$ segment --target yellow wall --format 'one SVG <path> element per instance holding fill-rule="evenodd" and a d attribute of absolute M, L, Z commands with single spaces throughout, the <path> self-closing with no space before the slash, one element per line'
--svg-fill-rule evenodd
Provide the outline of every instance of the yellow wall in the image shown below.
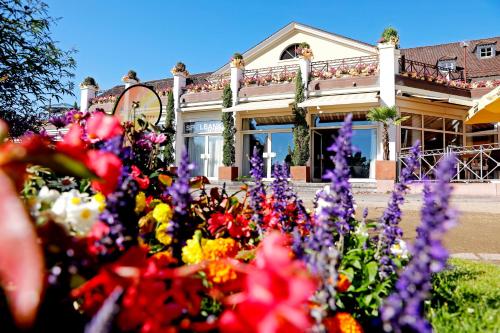
<path fill-rule="evenodd" d="M 298 59 L 286 60 L 279 60 L 282 53 L 288 46 L 296 43 L 307 42 L 312 48 L 314 55 L 313 61 L 319 61 L 335 59 L 374 55 L 374 54 L 356 47 L 341 43 L 317 36 L 312 35 L 304 32 L 297 31 L 293 31 L 271 45 L 267 49 L 259 50 L 257 55 L 245 58 L 245 69 L 252 69 L 268 67 L 281 66 L 289 64 L 298 64 Z"/>

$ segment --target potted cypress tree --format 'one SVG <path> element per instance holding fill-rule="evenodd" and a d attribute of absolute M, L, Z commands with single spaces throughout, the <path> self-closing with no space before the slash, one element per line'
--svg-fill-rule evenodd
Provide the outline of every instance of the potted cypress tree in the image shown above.
<path fill-rule="evenodd" d="M 295 100 L 292 107 L 294 116 L 293 138 L 294 146 L 292 153 L 292 165 L 290 169 L 292 180 L 310 182 L 310 168 L 307 164 L 309 160 L 309 135 L 310 137 L 309 128 L 306 118 L 307 113 L 306 109 L 297 105 L 305 100 L 304 89 L 300 68 L 297 73 L 295 84 Z"/>
<path fill-rule="evenodd" d="M 367 117 L 368 120 L 378 122 L 382 124 L 383 148 L 383 160 L 376 160 L 376 179 L 381 180 L 396 180 L 396 161 L 390 160 L 389 155 L 390 155 L 389 142 L 389 133 L 388 129 L 390 124 L 399 125 L 409 117 L 401 117 L 398 113 L 396 106 L 389 107 L 385 106 L 382 106 L 373 108 L 368 112 Z"/>
<path fill-rule="evenodd" d="M 235 180 L 238 176 L 238 169 L 235 165 L 235 147 L 234 136 L 236 131 L 234 125 L 234 118 L 232 112 L 223 112 L 222 116 L 223 128 L 223 166 L 219 166 L 219 173 L 218 178 L 221 180 Z M 223 97 L 222 108 L 224 109 L 232 106 L 232 91 L 229 85 L 225 85 L 223 92 Z"/>
<path fill-rule="evenodd" d="M 169 167 L 171 172 L 176 172 L 176 167 L 173 165 L 175 161 L 175 150 L 174 146 L 175 136 L 176 132 L 174 123 L 175 119 L 174 108 L 174 100 L 173 93 L 170 89 L 167 96 L 167 100 L 165 125 L 163 127 L 163 132 L 167 137 L 166 144 L 164 148 L 164 158 L 165 164 Z"/>

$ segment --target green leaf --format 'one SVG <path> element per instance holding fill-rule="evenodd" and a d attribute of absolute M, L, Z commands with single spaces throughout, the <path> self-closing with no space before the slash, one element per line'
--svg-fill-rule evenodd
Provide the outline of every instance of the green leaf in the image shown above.
<path fill-rule="evenodd" d="M 373 261 L 372 261 L 367 264 L 366 263 L 365 269 L 368 274 L 368 282 L 370 283 L 374 281 L 377 275 L 378 271 L 378 266 L 377 262 Z"/>

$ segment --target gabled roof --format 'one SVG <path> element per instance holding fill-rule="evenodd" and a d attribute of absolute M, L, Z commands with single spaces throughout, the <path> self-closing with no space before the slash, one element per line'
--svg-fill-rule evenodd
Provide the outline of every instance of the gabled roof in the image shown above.
<path fill-rule="evenodd" d="M 403 49 L 400 52 L 406 56 L 406 59 L 418 61 L 430 64 L 436 64 L 439 60 L 446 59 L 452 59 L 456 58 L 456 65 L 463 68 L 465 64 L 464 61 L 464 52 L 460 42 L 434 45 Z M 476 56 L 475 51 L 478 45 L 493 44 L 500 42 L 500 36 L 494 37 L 469 41 L 469 45 L 467 49 L 467 78 L 477 78 L 493 76 L 500 76 L 500 54 L 499 49 L 493 57 L 480 59 Z"/>
<path fill-rule="evenodd" d="M 342 44 L 344 44 L 370 52 L 376 53 L 377 49 L 376 46 L 357 40 L 323 30 L 293 21 L 291 22 L 256 45 L 247 50 L 243 54 L 244 59 L 250 59 L 260 51 L 271 45 L 293 31 L 299 31 L 311 34 Z M 220 74 L 229 71 L 229 62 L 228 62 L 214 72 L 214 74 Z"/>

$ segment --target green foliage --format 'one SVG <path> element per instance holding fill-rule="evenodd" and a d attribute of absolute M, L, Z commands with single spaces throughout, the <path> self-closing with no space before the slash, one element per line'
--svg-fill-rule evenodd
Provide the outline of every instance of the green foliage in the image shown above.
<path fill-rule="evenodd" d="M 450 333 L 455 332 L 469 333 L 476 332 L 497 332 L 500 325 L 500 265 L 480 263 L 471 261 L 452 259 L 449 263 L 449 268 L 434 276 L 433 281 L 433 289 L 431 301 L 427 305 L 427 316 L 436 332 Z"/>
<path fill-rule="evenodd" d="M 93 78 L 89 76 L 87 77 L 83 80 L 81 84 L 84 86 L 97 86 L 97 84 L 94 78 Z"/>
<path fill-rule="evenodd" d="M 390 27 L 386 27 L 382 33 L 381 37 L 388 41 L 392 38 L 391 37 L 395 38 L 399 38 L 398 32 L 394 27 L 388 26 Z"/>
<path fill-rule="evenodd" d="M 303 49 L 310 48 L 310 45 L 306 42 L 301 42 L 299 45 L 299 47 Z"/>
<path fill-rule="evenodd" d="M 384 152 L 383 156 L 384 160 L 389 160 L 389 137 L 388 128 L 391 123 L 395 125 L 399 125 L 409 117 L 401 117 L 399 114 L 396 106 L 389 107 L 385 106 L 381 106 L 373 108 L 368 112 L 367 117 L 368 120 L 381 123 L 383 126 L 383 142 Z"/>
<path fill-rule="evenodd" d="M 236 53 L 233 54 L 233 59 L 243 59 L 243 58 L 242 54 L 236 52 Z"/>
<path fill-rule="evenodd" d="M 234 165 L 235 161 L 235 147 L 234 136 L 236 131 L 234 125 L 234 118 L 232 112 L 223 112 L 222 116 L 223 128 L 223 138 L 224 142 L 223 151 L 223 164 L 226 166 L 230 166 Z M 222 108 L 228 108 L 232 106 L 232 91 L 229 85 L 226 85 L 223 92 L 223 99 Z"/>
<path fill-rule="evenodd" d="M 137 80 L 135 81 L 140 81 L 138 77 L 137 78 L 137 74 L 136 71 L 132 70 L 129 70 L 127 74 L 127 77 L 130 79 Z"/>
<path fill-rule="evenodd" d="M 175 121 L 174 106 L 174 101 L 173 92 L 169 90 L 167 98 L 167 104 L 166 108 L 167 110 L 165 122 L 165 125 L 162 132 L 167 136 L 167 138 L 163 153 L 165 165 L 173 165 L 175 161 L 175 150 L 174 143 L 176 131 L 174 121 Z"/>
<path fill-rule="evenodd" d="M 10 0 L 0 2 L 0 44 L 2 45 L 0 53 L 0 118 L 5 120 L 9 124 L 11 137 L 18 137 L 28 130 L 38 131 L 44 121 L 48 116 L 45 106 L 56 100 L 57 102 L 61 101 L 63 95 L 73 95 L 74 84 L 70 80 L 75 76 L 72 72 L 75 67 L 75 62 L 73 58 L 74 50 L 67 51 L 60 49 L 51 36 L 51 29 L 57 20 L 48 15 L 48 6 L 40 0 Z"/>
<path fill-rule="evenodd" d="M 349 278 L 351 285 L 346 292 L 337 294 L 337 306 L 340 310 L 355 314 L 362 323 L 367 324 L 379 315 L 379 309 L 384 299 L 391 291 L 395 282 L 396 277 L 392 276 L 387 279 L 382 279 L 378 273 L 378 261 L 376 257 L 376 244 L 369 236 L 368 229 L 375 231 L 375 225 L 373 224 L 366 226 L 364 222 L 352 221 L 353 225 L 357 225 L 358 232 L 351 233 L 345 240 L 342 258 L 340 262 L 339 272 L 345 275 Z M 391 258 L 397 263 L 401 268 L 401 262 L 396 258 Z"/>
<path fill-rule="evenodd" d="M 295 82 L 295 101 L 292 107 L 294 117 L 293 140 L 294 144 L 292 158 L 292 164 L 296 166 L 305 166 L 309 159 L 309 127 L 307 123 L 307 110 L 297 105 L 305 100 L 304 89 L 301 72 L 299 68 Z"/>

